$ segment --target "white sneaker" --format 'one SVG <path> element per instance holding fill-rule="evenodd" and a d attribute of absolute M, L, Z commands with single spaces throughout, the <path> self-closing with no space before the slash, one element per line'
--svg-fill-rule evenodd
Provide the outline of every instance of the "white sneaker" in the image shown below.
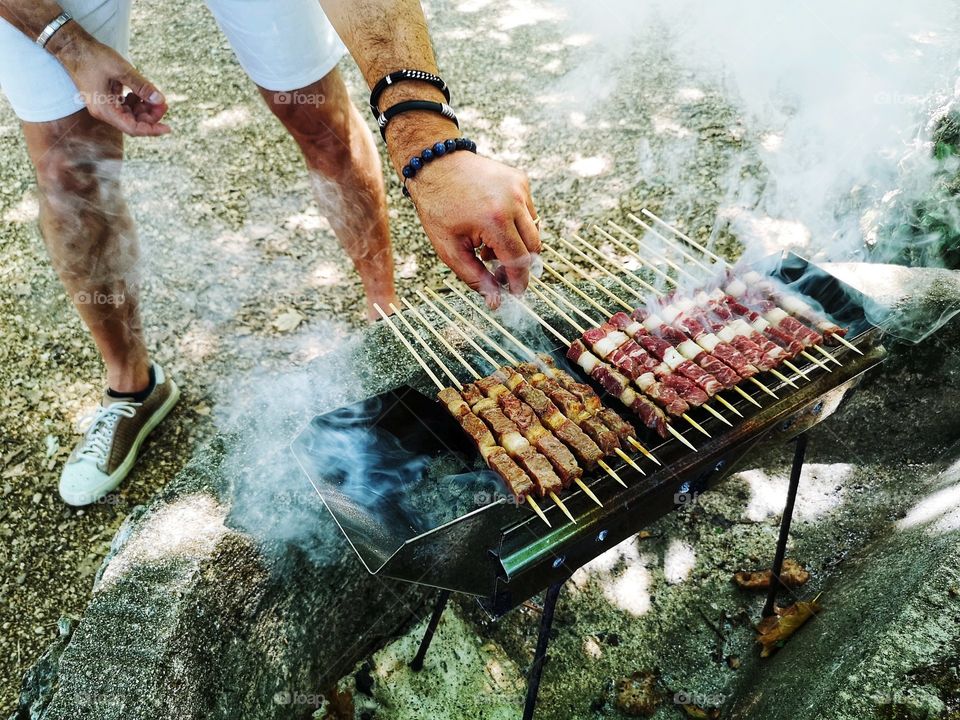
<path fill-rule="evenodd" d="M 179 390 L 171 378 L 166 378 L 161 367 L 154 362 L 155 388 L 143 402 L 135 402 L 130 398 L 118 398 L 105 394 L 101 406 L 83 420 L 85 428 L 84 438 L 76 447 L 67 461 L 60 478 L 59 491 L 65 503 L 74 506 L 84 506 L 97 501 L 118 487 L 132 469 L 141 445 L 148 435 L 166 416 L 178 401 Z"/>

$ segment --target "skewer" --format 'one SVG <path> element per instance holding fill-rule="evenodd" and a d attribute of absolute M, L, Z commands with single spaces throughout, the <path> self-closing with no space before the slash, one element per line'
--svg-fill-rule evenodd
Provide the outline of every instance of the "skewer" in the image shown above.
<path fill-rule="evenodd" d="M 675 285 L 678 283 L 671 276 L 652 263 L 642 257 L 607 231 L 595 224 L 592 229 L 629 256 L 663 278 L 666 281 Z"/>
<path fill-rule="evenodd" d="M 603 469 L 616 481 L 624 487 L 628 487 L 627 485 L 613 468 L 608 465 L 603 459 L 598 460 L 598 465 Z"/>
<path fill-rule="evenodd" d="M 389 306 L 394 313 L 394 317 L 400 320 L 407 330 L 419 343 L 458 389 L 462 390 L 463 386 L 456 376 L 436 354 L 431 347 L 400 312 L 401 311 L 391 302 Z M 561 511 L 576 525 L 576 520 L 564 503 L 554 492 L 550 491 L 548 495 Z M 534 504 L 532 506 L 549 526 L 550 524 L 538 506 Z M 528 495 L 525 499 L 528 501 L 532 498 Z"/>
<path fill-rule="evenodd" d="M 843 365 L 837 360 L 835 356 L 820 345 L 814 345 L 813 348 L 818 351 L 823 355 L 829 360 L 833 362 L 839 366 Z"/>
<path fill-rule="evenodd" d="M 822 361 L 812 355 L 805 350 L 798 353 L 805 358 L 809 360 L 829 373 L 834 371 Z"/>
<path fill-rule="evenodd" d="M 412 357 L 419 363 L 422 368 L 437 386 L 440 391 L 446 387 L 433 372 L 405 337 L 393 323 L 390 318 L 376 302 L 372 305 L 387 325 L 406 348 Z M 462 390 L 462 384 L 457 386 Z"/>
<path fill-rule="evenodd" d="M 505 350 L 503 347 L 496 343 L 485 333 L 472 323 L 430 288 L 426 288 L 426 291 L 449 312 L 461 322 L 465 327 L 473 332 L 491 346 L 511 364 L 516 365 L 519 361 Z M 495 368 L 499 365 L 493 362 L 493 367 Z"/>
<path fill-rule="evenodd" d="M 632 312 L 634 308 L 630 304 L 626 303 L 600 283 L 595 281 L 584 271 L 578 267 L 551 247 L 543 245 L 544 249 L 555 255 L 583 279 L 591 282 L 614 302 L 627 312 Z"/>
<path fill-rule="evenodd" d="M 729 268 L 733 265 L 727 261 L 693 240 L 688 236 L 664 221 L 645 208 L 641 212 L 666 228 L 674 234 L 682 239 L 690 245 L 709 257 Z M 843 337 L 834 333 L 825 333 L 842 344 L 849 349 L 863 356 L 862 351 Z M 631 218 L 636 219 L 632 214 Z"/>
<path fill-rule="evenodd" d="M 558 236 L 557 240 L 570 249 L 593 266 L 593 267 L 601 272 L 611 279 L 639 300 L 644 301 L 646 298 L 616 275 L 605 268 L 585 253 L 565 239 Z M 583 240 L 578 237 L 579 240 Z"/>
<path fill-rule="evenodd" d="M 480 308 L 473 303 L 451 283 L 445 280 L 444 284 L 462 300 L 471 306 L 475 311 L 495 328 L 505 336 L 512 340 L 524 353 L 531 357 L 536 357 L 536 353 L 513 335 L 505 328 L 484 310 Z M 638 470 L 643 475 L 647 474 L 623 453 L 622 457 Z M 489 336 L 485 336 L 485 340 L 495 346 L 496 344 Z M 622 480 L 614 473 L 610 473 L 617 481 L 622 483 Z M 608 467 L 604 467 L 604 464 L 598 463 L 602 467 L 609 472 Z"/>
<path fill-rule="evenodd" d="M 628 213 L 628 217 L 641 228 L 659 238 L 668 246 L 677 252 L 686 260 L 711 274 L 715 273 L 715 269 L 687 252 L 680 246 L 646 223 L 632 213 Z M 688 272 L 689 275 L 694 276 Z"/>
<path fill-rule="evenodd" d="M 458 325 L 449 318 L 420 290 L 415 290 L 418 298 L 430 307 L 437 316 L 447 322 L 452 327 L 459 332 L 464 339 L 487 361 L 492 368 L 497 368 L 500 364 L 492 357 L 468 334 Z"/>
<path fill-rule="evenodd" d="M 454 356 L 474 379 L 481 379 L 481 375 L 473 366 L 468 363 L 458 350 L 451 345 L 433 326 L 416 307 L 411 304 L 406 298 L 401 298 L 407 310 L 411 312 L 433 335 L 445 348 L 450 353 Z"/>
<path fill-rule="evenodd" d="M 664 254 L 656 252 L 641 239 L 622 226 L 612 221 L 608 221 L 608 225 L 612 226 L 629 239 L 637 244 L 638 247 L 648 253 L 656 255 L 666 264 L 670 267 L 676 270 L 678 274 L 683 274 L 687 276 L 691 279 L 696 280 L 696 276 L 684 267 L 676 263 Z M 667 239 L 634 216 L 628 214 L 648 232 L 654 235 L 667 243 Z"/>
<path fill-rule="evenodd" d="M 587 330 L 581 326 L 543 294 L 530 285 L 528 289 L 549 307 L 556 312 L 576 330 L 582 335 Z M 684 419 L 696 429 L 708 437 L 712 437 L 701 425 L 691 418 L 686 412 L 680 415 Z"/>
<path fill-rule="evenodd" d="M 569 307 L 573 310 L 585 317 L 592 326 L 599 326 L 599 324 L 585 315 L 574 305 L 552 288 L 538 279 L 531 277 L 543 290 L 549 292 L 551 296 L 559 300 Z M 722 422 L 731 427 L 734 426 L 728 420 L 713 408 L 706 404 L 700 406 Z M 531 288 L 531 291 L 538 295 L 542 299 L 546 300 L 541 295 Z"/>
<path fill-rule="evenodd" d="M 751 378 L 746 378 L 776 399 L 778 399 L 778 397 L 762 383 L 754 377 L 749 377 Z M 575 235 L 582 243 L 602 256 L 610 262 L 609 258 L 598 249 L 589 243 L 578 236 Z M 642 295 L 640 295 L 635 291 L 629 288 L 626 284 L 621 282 L 621 284 L 630 289 L 633 294 L 638 296 L 641 300 L 645 300 Z M 664 294 L 654 288 L 653 292 L 659 296 Z M 633 275 L 630 276 L 635 279 L 642 284 L 646 284 L 641 280 L 637 278 Z M 823 364 L 818 361 L 814 361 L 819 365 L 825 369 L 827 369 L 825 365 L 821 365 Z M 785 380 L 796 387 L 796 385 L 791 382 L 781 375 L 781 378 Z M 603 271 L 612 276 L 610 277 L 616 277 L 607 271 L 605 270 Z M 813 359 L 813 356 L 809 356 L 810 359 Z M 828 370 L 829 373 L 833 371 Z M 577 249 L 573 248 L 575 250 Z M 584 254 L 580 253 L 582 255 Z M 740 393 L 743 394 L 745 393 Z"/>
<path fill-rule="evenodd" d="M 437 308 L 421 291 L 417 290 L 418 297 L 429 305 L 436 315 L 452 327 L 466 340 L 470 343 L 484 356 L 494 369 L 499 365 L 478 345 L 474 341 L 468 333 Z M 588 486 L 579 478 L 575 478 L 574 481 L 587 496 L 601 507 L 603 507 L 602 503 Z M 420 321 L 428 324 L 425 318 L 420 314 L 418 314 Z M 444 339 L 444 344 L 454 353 L 453 349 Z M 475 377 L 481 377 L 471 368 L 470 368 Z M 404 299 L 405 304 L 412 309 L 414 308 Z"/>

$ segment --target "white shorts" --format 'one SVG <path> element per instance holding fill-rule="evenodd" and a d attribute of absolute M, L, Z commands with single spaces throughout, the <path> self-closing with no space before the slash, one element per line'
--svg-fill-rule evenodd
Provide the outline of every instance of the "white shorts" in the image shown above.
<path fill-rule="evenodd" d="M 302 88 L 321 79 L 334 68 L 345 52 L 345 48 L 316 0 L 204 0 L 227 37 L 242 67 L 256 84 L 270 91 L 289 91 Z M 85 107 L 73 82 L 57 59 L 7 22 L 0 18 L 0 86 L 20 120 L 31 122 L 47 122 L 65 117 Z M 128 52 L 131 0 L 60 0 L 60 5 L 94 37 L 126 56 Z"/>

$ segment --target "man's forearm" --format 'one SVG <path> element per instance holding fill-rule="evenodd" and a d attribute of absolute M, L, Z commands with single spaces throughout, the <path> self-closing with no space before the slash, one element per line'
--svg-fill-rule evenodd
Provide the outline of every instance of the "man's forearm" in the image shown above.
<path fill-rule="evenodd" d="M 51 0 L 0 0 L 0 16 L 34 41 L 43 31 L 47 25 L 62 13 L 63 9 L 58 3 Z M 76 21 L 71 21 L 59 29 L 46 44 L 45 49 L 63 61 L 73 48 L 74 43 L 79 39 L 91 39 Z"/>
<path fill-rule="evenodd" d="M 369 87 L 391 72 L 406 68 L 436 73 L 437 67 L 420 0 L 320 0 L 322 7 L 357 63 Z M 430 112 L 416 111 L 395 116 L 387 128 L 387 144 L 393 164 L 398 172 L 407 159 L 435 141 L 460 135 L 452 121 Z M 428 83 L 409 81 L 389 86 L 381 96 L 380 105 L 382 110 L 401 101 L 410 99 L 444 101 L 443 93 Z"/>

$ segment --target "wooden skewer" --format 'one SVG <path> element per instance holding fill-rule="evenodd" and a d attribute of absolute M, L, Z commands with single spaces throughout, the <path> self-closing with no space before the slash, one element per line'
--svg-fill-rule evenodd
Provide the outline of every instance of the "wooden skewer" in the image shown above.
<path fill-rule="evenodd" d="M 777 395 L 771 390 L 762 383 L 758 381 L 755 377 L 751 377 L 747 379 L 749 380 L 766 393 L 775 399 L 779 399 Z"/>
<path fill-rule="evenodd" d="M 496 343 L 485 333 L 472 323 L 430 288 L 426 288 L 426 291 L 449 312 L 461 322 L 465 327 L 473 332 L 487 343 L 506 359 L 508 363 L 516 365 L 519 361 L 509 353 L 500 345 Z M 492 365 L 498 367 L 497 362 Z"/>
<path fill-rule="evenodd" d="M 597 225 L 593 225 L 593 230 L 599 234 L 629 256 L 661 277 L 666 281 L 675 285 L 676 281 L 667 273 L 662 270 L 654 264 L 643 258 L 618 239 Z"/>
<path fill-rule="evenodd" d="M 619 447 L 615 449 L 615 453 L 623 460 L 633 468 L 640 473 L 645 476 L 646 472 L 628 455 Z"/>
<path fill-rule="evenodd" d="M 420 311 L 405 298 L 402 301 L 409 312 L 413 314 L 421 324 L 425 326 L 433 335 L 445 348 L 450 353 L 454 356 L 474 379 L 480 379 L 481 376 L 477 370 L 465 360 L 461 353 L 448 342 L 433 326 L 423 315 Z"/>
<path fill-rule="evenodd" d="M 558 235 L 557 240 L 570 249 L 620 286 L 639 300 L 644 301 L 647 299 L 644 295 L 633 288 L 616 275 L 605 268 L 585 253 L 568 241 Z M 582 241 L 577 235 L 576 237 Z"/>
<path fill-rule="evenodd" d="M 697 258 L 689 254 L 678 244 L 674 242 L 659 232 L 632 213 L 628 213 L 629 218 L 646 232 L 650 233 L 659 238 L 670 248 L 677 252 L 686 260 L 713 275 L 716 270 L 708 264 L 704 263 Z M 686 270 L 686 274 L 693 278 L 693 274 Z"/>
<path fill-rule="evenodd" d="M 531 495 L 527 495 L 524 499 L 536 513 L 544 523 L 546 523 L 548 527 L 552 527 L 551 523 L 550 523 L 545 514 L 539 505 Z"/>
<path fill-rule="evenodd" d="M 843 364 L 839 362 L 835 356 L 820 345 L 813 345 L 814 349 L 821 353 L 823 355 L 829 360 L 840 366 Z"/>
<path fill-rule="evenodd" d="M 582 333 L 584 330 L 558 307 L 543 295 L 532 287 L 528 287 L 529 290 L 561 316 Z M 525 310 L 539 321 L 543 326 L 551 329 L 569 346 L 569 342 L 555 330 L 533 310 L 523 303 L 520 304 Z M 665 426 L 669 432 L 697 452 L 695 447 L 678 432 L 677 432 L 668 421 Z M 684 412 L 681 416 L 686 420 L 695 428 L 709 437 L 712 437 L 697 423 Z"/>
<path fill-rule="evenodd" d="M 417 290 L 418 297 L 432 308 L 435 314 L 453 328 L 467 341 L 484 356 L 494 369 L 500 365 L 482 349 L 463 328 L 456 324 L 453 320 L 438 309 L 421 291 Z M 602 503 L 587 485 L 579 478 L 575 478 L 574 481 L 587 496 L 601 507 L 603 507 Z M 480 377 L 473 368 L 467 365 L 476 378 Z M 443 341 L 452 352 L 455 352 L 449 344 Z M 426 322 L 422 315 L 418 315 L 422 322 Z M 413 308 L 405 299 L 404 301 L 412 310 Z"/>
<path fill-rule="evenodd" d="M 799 389 L 799 387 L 793 380 L 788 377 L 784 375 L 774 368 L 770 368 L 769 372 L 782 381 L 791 386 L 795 388 Z"/>
<path fill-rule="evenodd" d="M 394 324 L 390 318 L 378 304 L 374 302 L 373 306 L 387 325 L 406 348 L 412 357 L 419 363 L 422 368 L 437 386 L 440 391 L 446 387 L 438 378 L 405 337 Z"/>
<path fill-rule="evenodd" d="M 544 249 L 555 255 L 583 279 L 591 282 L 601 291 L 628 313 L 634 310 L 633 306 L 625 302 L 618 297 L 601 284 L 595 281 L 584 271 L 575 265 L 551 247 L 543 245 Z"/>
<path fill-rule="evenodd" d="M 697 280 L 696 276 L 684 267 L 676 263 L 672 260 L 664 253 L 660 253 L 645 243 L 643 239 L 635 235 L 622 226 L 612 221 L 608 221 L 608 225 L 616 229 L 630 240 L 636 243 L 639 248 L 663 261 L 667 265 L 675 270 L 679 274 L 686 275 L 689 279 Z M 634 216 L 631 216 L 647 232 L 661 239 L 665 243 L 669 243 L 662 235 L 644 223 Z"/>
<path fill-rule="evenodd" d="M 604 312 L 604 320 L 596 320 L 585 313 L 572 303 L 565 301 L 565 304 L 591 327 L 597 327 L 610 316 Z M 541 280 L 531 275 L 529 278 L 530 282 L 541 288 L 550 290 L 550 292 L 558 297 L 562 297 L 559 293 Z"/>
<path fill-rule="evenodd" d="M 627 485 L 613 468 L 608 465 L 603 459 L 598 460 L 598 465 L 603 469 L 615 480 L 624 487 L 628 487 Z"/>
<path fill-rule="evenodd" d="M 705 255 L 711 258 L 729 268 L 734 266 L 726 260 L 712 252 L 702 245 L 696 242 L 688 236 L 659 218 L 651 212 L 644 208 L 641 212 L 656 222 L 660 224 L 693 247 L 700 251 Z M 828 336 L 835 339 L 846 347 L 863 356 L 863 352 L 854 345 L 841 336 L 834 333 L 824 333 Z M 632 219 L 636 220 L 642 224 L 642 221 L 638 221 L 632 214 L 629 214 Z M 697 262 L 703 267 L 708 267 L 701 263 Z M 830 358 L 836 362 L 835 358 Z"/>
<path fill-rule="evenodd" d="M 429 306 L 436 315 L 441 318 L 453 328 L 489 363 L 492 368 L 496 369 L 501 364 L 492 357 L 460 326 L 447 316 L 420 290 L 416 290 L 419 299 Z"/>
<path fill-rule="evenodd" d="M 575 327 L 582 336 L 586 329 L 580 326 L 575 323 L 555 304 L 533 287 L 529 287 L 530 291 L 556 311 Z M 569 307 L 576 309 L 574 305 L 561 295 L 545 284 L 540 283 L 540 286 L 546 291 Z M 701 406 L 727 425 L 733 427 L 729 421 L 707 404 Z M 701 432 L 710 436 L 701 426 L 684 413 L 680 416 L 687 420 L 690 424 Z M 592 321 L 591 324 L 596 325 Z"/>
<path fill-rule="evenodd" d="M 833 372 L 831 368 L 825 364 L 825 363 L 804 350 L 800 352 L 800 355 L 809 360 L 829 373 Z"/>
<path fill-rule="evenodd" d="M 596 254 L 609 261 L 607 254 L 600 250 L 592 244 L 587 242 L 584 238 L 573 232 L 572 237 L 590 249 Z M 639 277 L 634 277 L 635 281 L 651 293 L 660 294 L 659 290 Z M 566 243 L 570 247 L 574 247 L 569 241 L 565 241 L 558 236 L 561 241 Z"/>
<path fill-rule="evenodd" d="M 758 380 L 755 378 L 749 378 L 753 383 L 763 388 L 767 393 L 776 398 L 777 396 Z M 583 243 L 605 258 L 609 262 L 611 262 L 609 258 L 602 254 L 602 252 L 585 241 L 578 237 Z M 653 291 L 659 296 L 663 296 L 660 291 Z M 635 291 L 634 294 L 638 294 Z M 674 282 L 676 281 L 671 281 Z"/>
<path fill-rule="evenodd" d="M 742 413 L 734 406 L 721 396 L 718 394 L 713 397 L 728 409 L 739 417 L 743 417 Z"/>
<path fill-rule="evenodd" d="M 396 318 L 401 321 L 409 333 L 414 336 L 434 361 L 450 379 L 453 384 L 462 391 L 462 385 L 456 376 L 436 354 L 430 346 L 406 319 L 395 305 L 391 303 L 390 308 L 394 313 Z M 550 491 L 548 496 L 575 525 L 576 521 L 562 500 L 557 496 L 555 492 Z M 538 506 L 532 505 L 544 521 L 551 525 Z M 529 500 L 531 499 L 528 495 L 525 499 Z"/>
<path fill-rule="evenodd" d="M 782 363 L 792 371 L 797 373 L 805 379 L 809 381 L 810 379 L 806 372 L 795 365 L 789 360 L 783 360 Z"/>
<path fill-rule="evenodd" d="M 745 399 L 759 408 L 762 408 L 758 401 L 751 396 L 738 386 L 735 386 L 731 389 L 739 394 Z M 765 391 L 770 392 L 765 386 L 761 386 Z"/>

